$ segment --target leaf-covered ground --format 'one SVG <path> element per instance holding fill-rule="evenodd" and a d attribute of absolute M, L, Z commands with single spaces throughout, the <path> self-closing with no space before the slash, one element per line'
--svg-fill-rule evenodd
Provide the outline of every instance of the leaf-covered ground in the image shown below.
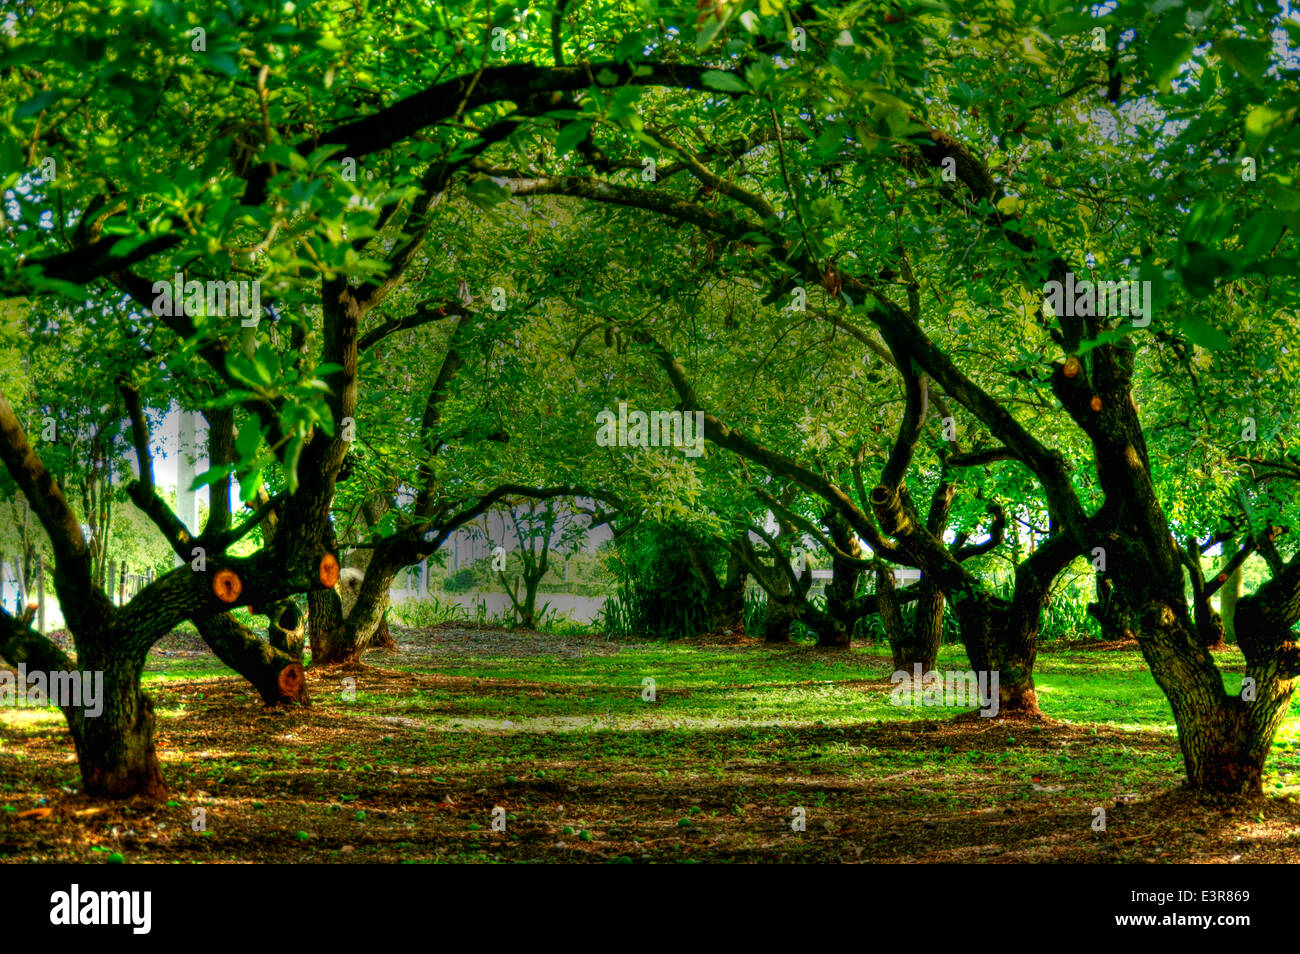
<path fill-rule="evenodd" d="M 558 861 L 627 862 L 752 861 L 1300 861 L 1300 759 L 1295 712 L 1283 727 L 1269 765 L 1269 800 L 1224 811 L 1198 804 L 1179 791 L 1181 765 L 1169 711 L 1135 648 L 1050 647 L 1040 655 L 1038 685 L 1046 720 L 1038 723 L 959 718 L 960 710 L 892 706 L 889 658 L 883 647 L 862 646 L 846 653 L 748 643 L 642 644 L 446 626 L 396 632 L 401 652 L 370 652 L 361 668 L 311 672 L 312 709 L 268 712 L 237 678 L 186 636 L 171 636 L 151 657 L 148 687 L 157 707 L 159 750 L 172 795 L 163 805 L 94 803 L 81 796 L 69 738 L 56 710 L 0 709 L 0 857 L 10 861 Z M 1241 655 L 1230 650 L 1218 656 L 1230 682 L 1241 678 Z M 940 668 L 966 669 L 965 657 L 946 648 Z M 1105 831 L 1093 830 L 1098 808 L 1105 812 Z"/>

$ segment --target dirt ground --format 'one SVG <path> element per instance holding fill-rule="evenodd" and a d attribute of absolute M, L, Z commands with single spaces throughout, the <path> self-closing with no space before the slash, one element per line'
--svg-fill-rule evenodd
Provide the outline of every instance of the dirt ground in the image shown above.
<path fill-rule="evenodd" d="M 265 710 L 238 679 L 225 674 L 155 683 L 149 690 L 160 712 L 157 741 L 171 795 L 165 803 L 97 803 L 75 793 L 76 773 L 66 729 L 52 720 L 6 732 L 0 760 L 0 857 L 7 861 L 131 862 L 692 862 L 1294 862 L 1300 860 L 1300 806 L 1285 796 L 1225 809 L 1202 805 L 1165 781 L 1105 800 L 1071 794 L 1063 780 L 1028 775 L 1001 754 L 1013 749 L 1028 761 L 1068 750 L 1075 761 L 1168 757 L 1168 736 L 1044 720 L 1033 724 L 972 719 L 873 721 L 855 725 L 656 727 L 595 718 L 590 728 L 551 732 L 514 729 L 515 701 L 565 712 L 589 690 L 559 681 L 415 671 L 477 660 L 613 656 L 622 649 L 601 639 L 444 628 L 398 634 L 401 652 L 368 654 L 364 667 L 308 672 L 314 704 L 309 709 Z M 171 637 L 155 651 L 160 665 L 205 653 L 183 637 Z M 350 678 L 363 687 L 364 705 L 344 699 Z M 494 711 L 502 727 L 483 728 L 483 711 Z M 1097 808 L 1105 811 L 1105 830 L 1094 830 Z"/>

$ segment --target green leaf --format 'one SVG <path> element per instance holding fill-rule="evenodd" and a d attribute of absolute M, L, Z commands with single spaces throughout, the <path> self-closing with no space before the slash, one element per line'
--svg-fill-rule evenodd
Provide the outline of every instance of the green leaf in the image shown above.
<path fill-rule="evenodd" d="M 235 78 L 239 73 L 239 66 L 235 58 L 226 53 L 220 52 L 214 52 L 208 56 L 209 61 L 213 68 L 231 78 Z"/>
<path fill-rule="evenodd" d="M 1265 211 L 1252 216 L 1243 228 L 1244 250 L 1249 259 L 1256 260 L 1272 250 L 1280 237 L 1285 224 L 1282 215 L 1275 211 Z"/>
<path fill-rule="evenodd" d="M 260 428 L 255 421 L 249 420 L 241 427 L 235 442 L 236 450 L 242 460 L 247 460 L 253 457 L 261 443 L 262 435 Z"/>
<path fill-rule="evenodd" d="M 1169 91 L 1172 80 L 1178 73 L 1183 63 L 1191 53 L 1194 47 L 1194 41 L 1188 37 L 1168 36 L 1153 41 L 1148 48 L 1148 64 L 1151 77 L 1162 91 Z"/>
<path fill-rule="evenodd" d="M 1101 332 L 1095 339 L 1090 339 L 1081 343 L 1074 353 L 1080 357 L 1101 346 L 1118 342 L 1133 330 L 1131 324 L 1125 323 L 1118 327 Z"/>
<path fill-rule="evenodd" d="M 210 469 L 206 472 L 195 477 L 189 489 L 195 491 L 203 487 L 211 484 L 232 473 L 234 469 L 234 465 L 230 464 L 225 464 Z"/>
<path fill-rule="evenodd" d="M 700 31 L 696 45 L 697 52 L 701 52 L 707 48 L 726 24 L 735 10 L 740 5 L 735 3 L 726 5 L 721 20 L 710 14 L 707 23 Z"/>
<path fill-rule="evenodd" d="M 1284 115 L 1266 105 L 1260 105 L 1253 108 L 1246 116 L 1244 126 L 1246 136 L 1247 148 L 1252 151 L 1256 150 L 1261 146 L 1268 135 Z"/>
<path fill-rule="evenodd" d="M 1262 85 L 1263 75 L 1268 66 L 1270 50 L 1270 45 L 1262 41 L 1233 38 L 1215 41 L 1214 51 L 1236 71 L 1256 85 Z"/>
<path fill-rule="evenodd" d="M 14 112 L 14 119 L 19 120 L 28 118 L 37 115 L 62 96 L 64 91 L 58 90 L 47 90 L 40 93 L 18 106 Z"/>
<path fill-rule="evenodd" d="M 744 93 L 750 90 L 748 84 L 734 74 L 718 70 L 708 70 L 702 76 L 702 81 L 706 87 L 725 92 Z"/>
<path fill-rule="evenodd" d="M 217 409 L 239 405 L 254 399 L 258 396 L 255 392 L 242 389 L 233 388 L 224 391 L 221 396 L 203 404 L 204 409 Z"/>
<path fill-rule="evenodd" d="M 561 157 L 569 153 L 577 144 L 585 139 L 593 124 L 589 121 L 581 121 L 568 124 L 560 130 L 556 140 L 556 157 Z"/>
<path fill-rule="evenodd" d="M 243 475 L 240 479 L 240 492 L 241 500 L 246 503 L 253 501 L 262 485 L 263 481 L 263 474 L 261 468 Z"/>
<path fill-rule="evenodd" d="M 469 184 L 466 188 L 466 196 L 477 206 L 484 209 L 490 209 L 496 205 L 510 198 L 509 190 L 488 178 L 482 177 Z"/>
<path fill-rule="evenodd" d="M 1185 314 L 1178 323 L 1178 328 L 1192 344 L 1210 350 L 1221 350 L 1229 347 L 1230 341 L 1226 334 L 1210 325 L 1200 316 L 1193 314 Z"/>
<path fill-rule="evenodd" d="M 251 361 L 238 352 L 229 352 L 226 357 L 226 368 L 229 374 L 238 381 L 254 389 L 261 389 L 269 387 L 272 381 L 267 368 L 263 365 Z"/>
<path fill-rule="evenodd" d="M 1067 35 L 1089 31 L 1094 27 L 1103 25 L 1098 19 L 1087 13 L 1076 13 L 1070 12 L 1053 18 L 1047 28 L 1050 35 L 1057 36 Z"/>
<path fill-rule="evenodd" d="M 298 485 L 297 469 L 305 441 L 303 436 L 299 434 L 292 438 L 285 450 L 284 466 L 287 490 L 292 494 L 296 492 Z"/>
<path fill-rule="evenodd" d="M 268 386 L 274 383 L 280 374 L 280 356 L 266 348 L 260 348 L 253 353 L 252 361 L 257 370 L 259 379 L 265 380 Z"/>

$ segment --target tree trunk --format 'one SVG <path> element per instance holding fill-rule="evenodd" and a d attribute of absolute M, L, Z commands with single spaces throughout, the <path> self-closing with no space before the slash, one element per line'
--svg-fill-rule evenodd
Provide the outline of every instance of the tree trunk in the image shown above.
<path fill-rule="evenodd" d="M 1181 705 L 1184 712 L 1179 728 L 1179 737 L 1183 752 L 1186 770 L 1191 786 L 1202 791 L 1228 795 L 1258 797 L 1263 795 L 1262 777 L 1264 765 L 1275 733 L 1286 712 L 1286 705 L 1271 706 L 1272 718 L 1262 719 L 1253 718 L 1248 705 L 1237 698 L 1231 697 L 1217 704 Z"/>
<path fill-rule="evenodd" d="M 86 714 L 70 720 L 85 793 L 92 797 L 122 798 L 140 796 L 153 799 L 162 797 L 166 792 L 153 740 L 154 714 L 152 702 L 139 686 L 145 658 L 143 653 L 128 656 L 108 651 L 113 641 L 105 640 L 104 650 L 84 649 L 80 665 L 83 672 L 103 672 L 102 711 L 97 717 Z"/>
<path fill-rule="evenodd" d="M 727 551 L 727 572 L 725 581 L 719 581 L 702 548 L 692 543 L 687 543 L 686 551 L 692 570 L 705 589 L 706 599 L 707 627 L 709 632 L 743 629 L 744 617 L 744 595 L 745 575 L 740 557 L 735 552 Z"/>
<path fill-rule="evenodd" d="M 895 670 L 907 669 L 910 673 L 914 664 L 921 663 L 923 673 L 935 668 L 939 649 L 941 644 L 944 602 L 943 594 L 930 578 L 926 577 L 921 581 L 916 613 L 910 635 L 903 644 L 905 658 L 900 662 L 896 657 Z"/>
<path fill-rule="evenodd" d="M 1180 554 L 1190 576 L 1193 594 L 1194 617 L 1197 635 L 1202 646 L 1209 648 L 1220 648 L 1224 646 L 1224 626 L 1219 614 L 1213 607 L 1209 593 L 1201 562 L 1199 541 L 1194 536 L 1188 538 Z"/>
<path fill-rule="evenodd" d="M 1234 625 L 1235 614 L 1237 605 L 1242 596 L 1243 576 L 1243 565 L 1238 565 L 1233 571 L 1219 590 L 1220 598 L 1219 613 L 1223 623 L 1225 640 L 1236 641 Z M 1224 552 L 1229 552 L 1230 545 L 1225 543 Z"/>
<path fill-rule="evenodd" d="M 370 648 L 395 650 L 397 647 L 390 632 L 386 610 L 370 642 Z M 349 566 L 366 573 L 373 559 L 374 551 L 368 550 L 359 550 L 353 552 L 349 560 Z M 370 502 L 362 506 L 369 526 L 373 527 L 388 508 L 385 504 Z M 349 615 L 352 607 L 345 604 L 343 608 L 345 616 Z"/>
<path fill-rule="evenodd" d="M 1153 603 L 1142 621 L 1142 649 L 1154 676 L 1171 703 L 1189 783 L 1196 790 L 1212 794 L 1255 797 L 1262 795 L 1262 772 L 1274 736 L 1289 707 L 1295 680 L 1274 655 L 1262 654 L 1251 663 L 1254 647 L 1248 657 L 1249 694 L 1227 695 L 1221 677 L 1184 609 Z M 1238 615 L 1239 635 L 1244 635 L 1244 628 L 1258 623 L 1244 612 Z"/>
<path fill-rule="evenodd" d="M 1033 675 L 1036 660 L 1037 640 L 1040 622 L 1038 611 L 1031 618 L 1009 610 L 999 621 L 1001 630 L 991 642 L 990 662 L 999 675 L 999 712 L 1034 717 L 1041 715 Z"/>
<path fill-rule="evenodd" d="M 295 601 L 290 599 L 273 602 L 266 609 L 268 624 L 267 638 L 271 646 L 301 661 L 305 645 L 305 620 Z"/>
<path fill-rule="evenodd" d="M 1195 622 L 1197 631 L 1201 644 L 1207 648 L 1223 648 L 1225 644 L 1225 626 L 1219 613 L 1214 609 L 1208 596 L 1196 599 L 1195 608 Z"/>
<path fill-rule="evenodd" d="M 826 588 L 826 614 L 828 621 L 816 627 L 818 634 L 818 647 L 850 649 L 853 632 L 862 614 L 855 602 L 862 573 L 861 565 L 842 558 L 832 552 L 832 577 Z M 836 548 L 854 559 L 861 559 L 861 549 L 843 516 L 832 510 L 823 515 L 823 521 Z"/>
<path fill-rule="evenodd" d="M 389 650 L 395 650 L 398 648 L 392 635 L 389 626 L 387 612 L 385 611 L 373 636 L 371 642 L 373 648 Z"/>
<path fill-rule="evenodd" d="M 1114 587 L 1108 575 L 1103 571 L 1098 571 L 1095 577 L 1096 601 L 1087 605 L 1087 612 L 1097 621 L 1100 638 L 1105 641 L 1127 641 L 1135 639 L 1135 635 L 1125 627 L 1115 604 Z"/>
<path fill-rule="evenodd" d="M 995 600 L 987 593 L 977 593 L 954 603 L 963 641 L 974 672 L 997 673 L 999 690 L 999 716 L 1041 716 L 1033 677 L 1042 603 L 1022 598 L 1021 602 L 1032 604 L 1026 607 Z"/>
<path fill-rule="evenodd" d="M 713 623 L 713 629 L 728 629 L 740 631 L 744 629 L 746 575 L 741 559 L 735 554 L 728 551 L 726 577 L 722 584 L 715 608 Z"/>
<path fill-rule="evenodd" d="M 339 596 L 334 590 L 308 592 L 308 631 L 313 666 L 339 665 L 358 661 L 361 653 L 360 648 L 350 644 L 345 633 L 346 625 Z"/>
<path fill-rule="evenodd" d="M 918 663 L 923 674 L 934 669 L 937 659 L 938 641 L 930 642 L 921 638 L 931 631 L 923 625 L 924 596 L 918 605 L 917 616 L 914 626 L 910 629 L 905 624 L 898 601 L 894 577 L 893 568 L 882 563 L 876 569 L 875 589 L 880 620 L 890 646 L 895 671 L 913 673 Z M 940 595 L 939 610 L 942 613 L 942 599 Z"/>
<path fill-rule="evenodd" d="M 790 644 L 790 633 L 794 614 L 790 607 L 777 602 L 769 596 L 767 603 L 767 615 L 764 626 L 764 644 Z"/>
<path fill-rule="evenodd" d="M 847 649 L 851 647 L 851 633 L 842 621 L 831 616 L 828 616 L 813 627 L 817 633 L 817 647 L 822 648 Z"/>
<path fill-rule="evenodd" d="M 342 604 L 335 589 L 309 592 L 308 624 L 314 665 L 338 665 L 358 662 L 365 650 L 376 647 L 376 638 L 383 628 L 389 601 L 389 588 L 401 565 L 378 550 L 370 562 L 359 593 L 347 616 L 343 615 Z"/>
<path fill-rule="evenodd" d="M 531 573 L 526 570 L 522 575 L 524 590 L 524 597 L 520 611 L 520 628 L 529 629 L 534 629 L 536 625 L 536 601 L 539 584 L 546 571 L 543 566 L 540 573 Z"/>

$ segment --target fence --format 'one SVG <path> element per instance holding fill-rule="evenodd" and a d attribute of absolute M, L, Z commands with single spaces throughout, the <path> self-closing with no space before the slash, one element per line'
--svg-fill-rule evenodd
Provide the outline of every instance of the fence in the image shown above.
<path fill-rule="evenodd" d="M 10 564 L 0 564 L 0 605 L 17 617 L 22 617 L 28 609 L 33 611 L 32 623 L 40 634 L 62 627 L 63 617 L 56 598 L 47 600 L 45 581 L 46 573 L 43 557 L 37 556 L 25 589 L 21 584 L 22 576 L 17 566 Z M 110 560 L 105 569 L 104 590 L 115 605 L 123 605 L 157 579 L 155 569 L 147 568 L 141 572 L 131 572 L 127 563 Z"/>

